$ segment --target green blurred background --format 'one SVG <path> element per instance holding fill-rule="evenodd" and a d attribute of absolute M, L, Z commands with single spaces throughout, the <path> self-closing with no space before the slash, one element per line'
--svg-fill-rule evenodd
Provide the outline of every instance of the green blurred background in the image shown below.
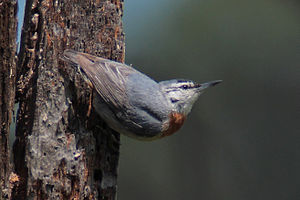
<path fill-rule="evenodd" d="M 126 63 L 130 64 L 158 81 L 176 78 L 185 78 L 200 82 L 218 79 L 224 79 L 223 83 L 207 91 L 196 103 L 184 126 L 174 135 L 155 142 L 141 142 L 122 136 L 119 171 L 118 200 L 275 200 L 300 200 L 300 194 L 300 67 L 300 2 L 296 0 L 226 0 L 125 0 L 123 23 L 126 35 Z M 20 0 L 19 15 L 23 12 L 24 0 Z M 19 17 L 21 24 L 23 17 Z"/>
<path fill-rule="evenodd" d="M 300 42 L 300 2 L 295 0 L 254 0 L 250 1 L 236 0 L 125 0 L 124 23 L 126 38 L 126 63 L 130 64 L 158 81 L 175 78 L 185 78 L 200 82 L 218 79 L 224 79 L 223 83 L 207 91 L 196 103 L 184 126 L 174 135 L 155 142 L 141 142 L 122 136 L 121 141 L 121 152 L 119 172 L 118 200 L 181 200 L 185 199 L 222 200 L 300 200 L 300 119 L 299 115 L 300 85 Z"/>

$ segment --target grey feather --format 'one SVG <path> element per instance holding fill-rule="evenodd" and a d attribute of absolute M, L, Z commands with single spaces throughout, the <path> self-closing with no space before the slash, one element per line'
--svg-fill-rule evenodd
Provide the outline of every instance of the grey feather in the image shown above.
<path fill-rule="evenodd" d="M 137 136 L 144 137 L 151 137 L 155 136 L 162 131 L 162 123 L 169 119 L 167 114 L 171 112 L 171 105 L 166 103 L 166 100 L 164 96 L 160 91 L 159 86 L 155 81 L 131 67 L 127 65 L 91 55 L 70 50 L 66 50 L 64 53 L 64 59 L 72 63 L 79 65 L 87 77 L 92 83 L 98 95 L 95 95 L 94 102 L 94 106 L 102 118 L 113 128 L 119 132 L 129 135 L 133 133 Z M 147 98 L 147 104 L 145 101 Z"/>
<path fill-rule="evenodd" d="M 78 64 L 88 78 L 94 85 L 95 89 L 102 98 L 108 105 L 114 109 L 118 110 L 125 106 L 128 106 L 128 101 L 126 97 L 125 86 L 126 80 L 129 74 L 134 73 L 140 73 L 133 68 L 123 64 L 106 59 L 98 57 L 83 53 L 78 52 L 71 50 L 66 50 L 64 53 L 65 59 L 73 63 Z"/>

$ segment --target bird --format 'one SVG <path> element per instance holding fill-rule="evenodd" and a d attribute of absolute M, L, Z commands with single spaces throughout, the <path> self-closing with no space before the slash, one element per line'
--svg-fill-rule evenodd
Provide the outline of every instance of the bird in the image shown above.
<path fill-rule="evenodd" d="M 173 134 L 181 128 L 191 110 L 193 105 L 200 95 L 208 88 L 216 85 L 222 82 L 222 80 L 216 80 L 199 84 L 190 80 L 182 79 L 176 79 L 157 82 L 151 78 L 128 65 L 86 53 L 79 52 L 71 49 L 66 49 L 63 54 L 63 60 L 72 65 L 76 66 L 86 82 L 93 87 L 95 94 L 93 98 L 93 106 L 97 114 L 107 123 L 109 127 L 121 134 L 143 141 L 150 141 L 159 139 Z"/>

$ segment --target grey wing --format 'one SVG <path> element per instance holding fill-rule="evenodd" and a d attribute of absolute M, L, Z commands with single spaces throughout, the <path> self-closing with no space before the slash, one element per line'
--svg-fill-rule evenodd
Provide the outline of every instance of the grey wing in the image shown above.
<path fill-rule="evenodd" d="M 78 52 L 71 50 L 66 50 L 64 53 L 64 59 L 71 62 L 78 64 L 88 78 L 93 84 L 95 88 L 98 93 L 107 104 L 115 109 L 119 109 L 128 106 L 128 100 L 126 97 L 126 80 L 129 75 L 133 73 L 139 73 L 139 72 L 127 65 L 99 57 L 93 56 L 89 54 Z"/>
<path fill-rule="evenodd" d="M 126 69 L 123 65 L 117 64 L 114 62 L 108 61 L 99 61 L 88 67 L 82 67 L 84 71 L 88 77 L 92 82 L 95 88 L 98 93 L 107 104 L 112 105 L 117 108 L 122 107 L 126 105 L 128 101 L 126 98 L 126 92 L 125 88 L 126 80 L 130 70 Z"/>

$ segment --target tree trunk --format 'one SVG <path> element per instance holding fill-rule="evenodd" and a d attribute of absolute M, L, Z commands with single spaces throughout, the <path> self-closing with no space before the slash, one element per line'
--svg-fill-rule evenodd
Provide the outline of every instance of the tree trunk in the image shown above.
<path fill-rule="evenodd" d="M 10 156 L 9 141 L 10 126 L 12 118 L 12 114 L 14 106 L 15 90 L 16 61 L 15 57 L 16 53 L 16 33 L 17 21 L 16 19 L 17 5 L 15 0 L 1 0 L 0 3 L 0 199 L 5 199 L 10 198 L 11 189 L 14 183 L 16 183 L 16 177 L 11 174 Z"/>
<path fill-rule="evenodd" d="M 96 114 L 91 107 L 93 92 L 75 70 L 61 60 L 63 50 L 69 48 L 123 62 L 125 45 L 121 19 L 123 11 L 123 0 L 75 0 L 56 1 L 48 0 L 27 0 L 25 14 L 17 72 L 18 84 L 17 97 L 20 105 L 18 114 L 16 134 L 17 138 L 14 144 L 14 158 L 15 172 L 20 180 L 13 189 L 12 199 L 115 199 L 117 183 L 117 172 L 119 152 L 119 134 L 110 129 Z"/>

